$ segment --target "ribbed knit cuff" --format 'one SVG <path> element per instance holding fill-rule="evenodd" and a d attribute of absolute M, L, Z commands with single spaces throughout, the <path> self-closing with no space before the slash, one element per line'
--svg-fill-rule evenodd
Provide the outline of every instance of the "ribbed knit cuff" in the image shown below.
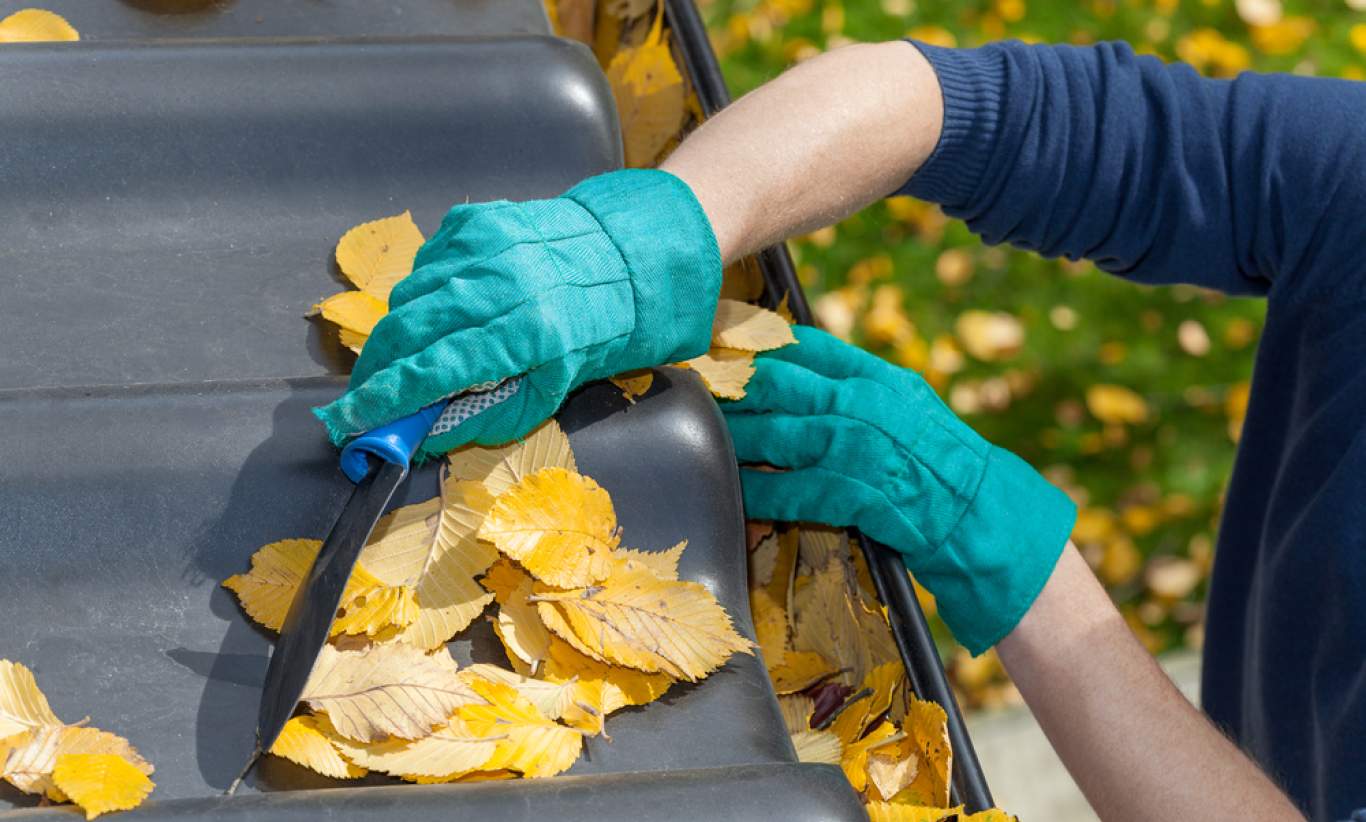
<path fill-rule="evenodd" d="M 915 40 L 909 40 L 929 61 L 938 78 L 944 102 L 943 126 L 939 141 L 929 158 L 898 192 L 955 209 L 969 205 L 977 192 L 997 139 L 1005 88 L 1005 56 L 1000 48 L 989 46 L 973 49 L 957 49 L 932 46 Z"/>

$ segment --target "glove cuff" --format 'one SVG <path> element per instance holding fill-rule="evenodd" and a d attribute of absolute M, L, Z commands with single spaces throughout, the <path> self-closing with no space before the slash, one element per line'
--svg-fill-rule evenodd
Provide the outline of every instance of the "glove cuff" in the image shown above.
<path fill-rule="evenodd" d="M 657 365 L 696 357 L 708 350 L 721 280 L 721 262 L 718 244 L 705 212 L 687 184 L 670 173 L 648 169 L 627 169 L 600 175 L 581 182 L 564 194 L 596 218 L 623 258 L 630 275 L 635 301 L 635 326 L 626 350 L 633 361 L 620 370 Z"/>
<path fill-rule="evenodd" d="M 960 643 L 975 656 L 985 652 L 1012 630 L 1032 604 L 1048 580 L 1076 521 L 1075 503 L 1020 458 L 1007 451 L 992 446 L 976 493 L 948 538 L 932 558 L 913 569 L 918 581 L 936 595 L 939 612 Z"/>

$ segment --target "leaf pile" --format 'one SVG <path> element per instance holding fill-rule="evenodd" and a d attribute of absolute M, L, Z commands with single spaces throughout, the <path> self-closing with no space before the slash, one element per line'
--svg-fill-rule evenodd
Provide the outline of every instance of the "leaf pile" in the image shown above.
<path fill-rule="evenodd" d="M 124 738 L 86 725 L 89 718 L 69 725 L 57 718 L 28 667 L 0 658 L 0 778 L 26 793 L 38 795 L 51 802 L 73 802 L 83 809 L 88 820 L 107 812 L 136 808 L 155 787 L 149 777 L 155 769 Z"/>
<path fill-rule="evenodd" d="M 945 711 L 936 703 L 918 700 L 912 693 L 867 569 L 844 531 L 802 524 L 777 530 L 763 529 L 749 556 L 750 603 L 760 649 L 799 760 L 840 765 L 852 787 L 863 797 L 872 818 L 894 821 L 960 819 L 984 822 L 1012 819 L 998 811 L 964 817 L 948 805 L 952 757 Z"/>
<path fill-rule="evenodd" d="M 291 719 L 271 752 L 335 779 L 357 778 L 373 770 L 417 782 L 553 776 L 578 759 L 584 735 L 604 734 L 604 719 L 615 710 L 656 700 L 677 680 L 698 681 L 750 646 L 706 587 L 678 578 L 678 563 L 686 543 L 655 552 L 625 548 L 609 493 L 577 470 L 567 437 L 552 419 L 521 442 L 495 448 L 467 447 L 448 454 L 439 498 L 393 510 L 379 522 L 349 581 L 327 645 L 306 685 L 303 700 L 309 712 Z M 263 546 L 252 558 L 249 572 L 225 580 L 253 621 L 277 631 L 321 544 L 313 539 L 286 539 Z M 490 620 L 506 651 L 512 671 L 483 663 L 460 669 L 444 645 L 482 615 L 490 603 L 498 605 Z"/>

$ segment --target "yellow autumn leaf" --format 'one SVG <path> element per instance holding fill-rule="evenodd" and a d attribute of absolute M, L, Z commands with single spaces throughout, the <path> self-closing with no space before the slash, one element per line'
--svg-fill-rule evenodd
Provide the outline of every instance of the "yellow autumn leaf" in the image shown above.
<path fill-rule="evenodd" d="M 483 612 L 492 597 L 474 581 L 497 559 L 497 551 L 475 536 L 493 501 L 482 484 L 445 477 L 438 498 L 398 509 L 380 520 L 358 561 L 384 586 L 411 591 L 416 609 L 409 620 L 403 621 L 397 608 L 388 624 L 401 628 L 400 639 L 426 650 L 437 650 Z"/>
<path fill-rule="evenodd" d="M 870 801 L 865 807 L 871 822 L 951 822 L 957 818 L 961 808 L 950 809 L 939 807 L 913 806 L 908 804 L 877 801 Z"/>
<path fill-rule="evenodd" d="M 359 767 L 346 759 L 319 728 L 317 718 L 313 716 L 296 716 L 288 721 L 270 750 L 271 754 L 281 757 L 328 777 L 339 779 L 359 778 L 368 772 L 365 768 Z"/>
<path fill-rule="evenodd" d="M 251 557 L 251 569 L 247 574 L 231 576 L 221 584 L 236 594 L 243 608 L 251 618 L 264 627 L 275 631 L 279 630 L 300 584 L 310 571 L 322 544 L 321 540 L 305 539 L 285 539 L 265 545 Z M 359 563 L 354 569 L 342 595 L 343 607 L 362 594 L 382 584 Z"/>
<path fill-rule="evenodd" d="M 828 731 L 805 730 L 792 734 L 791 739 L 799 761 L 806 763 L 820 763 L 838 765 L 842 762 L 842 743 L 836 735 Z"/>
<path fill-rule="evenodd" d="M 88 821 L 106 812 L 128 810 L 137 807 L 154 788 L 154 783 L 140 770 L 119 756 L 110 754 L 71 753 L 58 756 L 52 778 L 58 789 L 83 809 Z"/>
<path fill-rule="evenodd" d="M 785 727 L 790 736 L 811 729 L 811 721 L 814 711 L 814 700 L 805 694 L 781 695 L 778 700 Z"/>
<path fill-rule="evenodd" d="M 358 651 L 341 651 L 325 645 L 304 688 L 301 699 L 314 710 L 324 711 L 339 734 L 365 743 L 390 736 L 413 740 L 422 738 L 444 723 L 458 707 L 478 699 L 458 676 L 455 664 L 444 651 L 431 656 L 406 643 L 378 644 Z"/>
<path fill-rule="evenodd" d="M 453 479 L 482 482 L 491 495 L 496 498 L 528 476 L 544 468 L 555 467 L 577 472 L 576 464 L 568 438 L 555 420 L 550 418 L 523 440 L 492 448 L 472 444 L 447 453 L 450 473 Z"/>
<path fill-rule="evenodd" d="M 914 805 L 943 806 L 948 805 L 952 759 L 952 753 L 948 736 L 946 714 L 939 705 L 911 697 L 907 716 L 902 726 L 903 731 L 914 740 L 919 761 L 919 771 L 910 785 L 896 795 L 893 799 Z"/>
<path fill-rule="evenodd" d="M 902 738 L 891 723 L 882 722 L 863 738 L 845 746 L 841 762 L 842 769 L 855 791 L 862 793 L 867 789 L 867 760 L 870 752 L 880 747 L 897 743 Z"/>
<path fill-rule="evenodd" d="M 536 597 L 538 610 L 549 628 L 592 657 L 649 672 L 664 672 L 671 676 L 696 681 L 721 665 L 735 652 L 751 653 L 751 643 L 736 632 L 727 614 L 707 588 L 693 582 L 660 580 L 638 565 L 623 562 L 601 586 L 560 592 L 543 592 Z M 546 616 L 558 612 L 562 620 Z"/>
<path fill-rule="evenodd" d="M 646 368 L 619 374 L 609 380 L 622 391 L 624 398 L 633 405 L 637 398 L 645 395 L 650 389 L 653 383 L 654 374 L 651 369 Z"/>
<path fill-rule="evenodd" d="M 859 691 L 841 706 L 828 727 L 845 746 L 851 744 L 861 736 L 865 727 L 870 720 L 875 719 L 878 715 L 870 713 L 871 700 L 867 691 Z"/>
<path fill-rule="evenodd" d="M 479 537 L 491 542 L 506 555 L 516 560 L 538 579 L 550 585 L 565 588 L 590 585 L 606 578 L 611 569 L 611 554 L 619 540 L 615 515 L 609 495 L 593 480 L 563 468 L 551 467 L 542 469 L 526 477 L 496 499 L 479 532 Z"/>
<path fill-rule="evenodd" d="M 726 399 L 742 399 L 745 395 L 745 387 L 755 371 L 753 352 L 714 347 L 705 354 L 676 364 L 694 371 L 699 375 L 710 392 L 716 397 Z"/>
<path fill-rule="evenodd" d="M 550 720 L 529 701 L 509 685 L 473 678 L 468 684 L 486 703 L 472 703 L 460 707 L 457 716 L 476 737 L 500 738 L 495 753 L 483 767 L 488 770 L 508 769 L 518 771 L 531 778 L 554 776 L 570 767 L 578 757 L 582 747 L 582 734 Z"/>
<path fill-rule="evenodd" d="M 21 790 L 33 794 L 52 794 L 55 787 L 51 777 L 59 756 L 66 754 L 106 754 L 120 757 L 145 774 L 150 775 L 155 770 L 133 747 L 127 740 L 115 734 L 90 727 L 54 724 L 43 726 L 23 735 L 0 765 L 0 777 Z"/>
<path fill-rule="evenodd" d="M 644 43 L 636 47 L 625 47 L 616 52 L 607 65 L 606 75 L 612 90 L 620 120 L 625 152 L 625 162 L 628 167 L 651 167 L 663 149 L 677 134 L 686 117 L 685 86 L 681 75 L 673 59 L 669 45 L 662 35 L 663 14 L 661 9 Z"/>
<path fill-rule="evenodd" d="M 43 42 L 80 41 L 79 33 L 62 17 L 52 12 L 41 9 L 22 9 L 0 20 L 0 43 Z"/>
<path fill-rule="evenodd" d="M 678 568 L 682 554 L 687 545 L 687 540 L 683 540 L 672 547 L 663 551 L 648 551 L 618 548 L 615 552 L 615 556 L 619 559 L 639 563 L 649 570 L 654 576 L 662 580 L 675 580 L 679 579 Z"/>
<path fill-rule="evenodd" d="M 387 312 L 388 297 L 393 286 L 411 273 L 415 254 L 425 241 L 410 212 L 406 211 L 398 215 L 360 224 L 347 231 L 338 242 L 335 253 L 337 264 L 343 275 L 366 294 L 378 300 Z"/>
<path fill-rule="evenodd" d="M 796 343 L 796 339 L 788 322 L 774 311 L 736 300 L 720 299 L 718 305 L 712 332 L 712 343 L 714 347 L 753 352 L 763 352 Z"/>
<path fill-rule="evenodd" d="M 313 307 L 326 320 L 337 325 L 342 344 L 358 354 L 376 324 L 388 313 L 387 303 L 366 292 L 354 291 L 344 291 L 326 298 Z"/>
<path fill-rule="evenodd" d="M 368 590 L 341 607 L 332 627 L 332 634 L 363 635 L 374 637 L 387 628 L 405 628 L 416 619 L 419 609 L 414 591 L 406 586 L 394 587 L 383 586 Z"/>
<path fill-rule="evenodd" d="M 838 666 L 825 659 L 821 654 L 814 652 L 788 650 L 781 664 L 769 669 L 769 676 L 777 694 L 791 694 L 804 690 L 817 683 L 833 677 L 839 670 Z"/>
<path fill-rule="evenodd" d="M 518 564 L 506 557 L 500 556 L 489 568 L 480 581 L 481 586 L 493 595 L 495 601 L 500 605 L 508 601 L 512 594 L 526 581 L 534 581 L 532 577 Z"/>
<path fill-rule="evenodd" d="M 464 722 L 452 717 L 427 736 L 415 741 L 390 739 L 368 744 L 342 737 L 332 729 L 328 738 L 337 749 L 355 762 L 371 770 L 388 773 L 415 781 L 448 781 L 483 769 L 497 750 L 498 740 L 483 738 L 474 734 Z"/>
<path fill-rule="evenodd" d="M 788 622 L 784 607 L 775 602 L 766 590 L 759 588 L 750 591 L 750 603 L 752 619 L 755 627 L 755 635 L 763 658 L 767 667 L 771 670 L 782 665 L 788 650 Z"/>
<path fill-rule="evenodd" d="M 603 714 L 609 714 L 623 707 L 647 704 L 662 696 L 675 681 L 666 674 L 642 672 L 634 669 L 606 664 L 582 653 L 557 636 L 552 636 L 544 672 L 545 679 L 554 682 L 576 681 L 588 684 L 600 683 L 603 693 Z"/>
<path fill-rule="evenodd" d="M 720 298 L 748 302 L 757 300 L 764 293 L 765 285 L 762 272 L 755 257 L 748 256 L 723 268 Z"/>
<path fill-rule="evenodd" d="M 1140 424 L 1148 421 L 1149 409 L 1145 400 L 1135 392 L 1125 387 L 1111 384 L 1094 384 L 1087 389 L 1085 399 L 1086 405 L 1091 414 L 1103 423 L 1112 424 Z"/>
<path fill-rule="evenodd" d="M 576 677 L 553 681 L 525 676 L 488 664 L 480 663 L 461 670 L 461 676 L 468 681 L 473 677 L 508 685 L 533 704 L 547 719 L 560 720 L 573 727 L 593 735 L 600 734 L 604 730 L 606 686 L 602 680 L 581 680 Z"/>
<path fill-rule="evenodd" d="M 1025 334 L 1023 325 L 1018 318 L 1008 313 L 977 310 L 967 310 L 956 319 L 954 330 L 964 349 L 974 358 L 987 362 L 996 362 L 1008 359 L 1018 353 L 1024 344 Z"/>
<path fill-rule="evenodd" d="M 866 767 L 868 780 L 872 787 L 870 794 L 889 800 L 914 782 L 919 773 L 921 760 L 916 750 L 914 739 L 906 738 L 895 744 L 886 746 L 870 752 Z"/>
<path fill-rule="evenodd" d="M 528 666 L 531 673 L 536 674 L 549 654 L 550 633 L 538 615 L 536 605 L 528 601 L 532 593 L 533 581 L 528 577 L 512 591 L 500 605 L 494 628 L 510 656 L 519 659 Z"/>
<path fill-rule="evenodd" d="M 798 555 L 801 561 L 806 567 L 814 570 L 824 568 L 833 560 L 843 562 L 850 554 L 848 534 L 842 529 L 823 526 L 803 524 L 798 530 Z"/>
<path fill-rule="evenodd" d="M 39 689 L 31 671 L 24 665 L 0 658 L 0 741 L 26 731 L 35 730 L 43 726 L 61 724 L 51 709 L 45 696 Z"/>
<path fill-rule="evenodd" d="M 997 808 L 993 808 L 978 813 L 970 814 L 959 814 L 958 822 L 1019 822 L 1016 817 Z"/>
<path fill-rule="evenodd" d="M 869 633 L 864 627 L 871 623 L 859 613 L 861 605 L 854 597 L 851 574 L 841 561 L 832 561 L 809 577 L 810 581 L 796 596 L 796 617 L 791 646 L 796 650 L 814 652 L 834 663 L 842 671 L 837 676 L 838 680 L 851 687 L 859 685 L 874 665 Z"/>

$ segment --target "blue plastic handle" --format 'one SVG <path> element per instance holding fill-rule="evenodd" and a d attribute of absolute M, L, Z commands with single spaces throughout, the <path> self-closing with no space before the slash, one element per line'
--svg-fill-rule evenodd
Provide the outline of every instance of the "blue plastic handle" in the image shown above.
<path fill-rule="evenodd" d="M 443 400 L 426 407 L 411 415 L 375 429 L 356 438 L 343 447 L 340 458 L 341 469 L 352 481 L 358 483 L 368 475 L 374 457 L 390 463 L 407 467 L 414 453 L 448 405 L 450 400 Z"/>

